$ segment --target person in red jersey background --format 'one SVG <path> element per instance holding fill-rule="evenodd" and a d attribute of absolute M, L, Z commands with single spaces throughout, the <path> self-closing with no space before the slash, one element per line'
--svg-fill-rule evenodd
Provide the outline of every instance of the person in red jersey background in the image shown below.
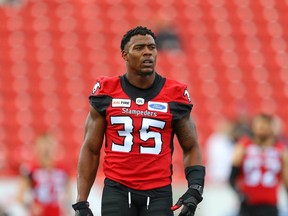
<path fill-rule="evenodd" d="M 77 186 L 78 192 L 77 201 L 73 206 L 76 216 L 92 216 L 93 214 L 89 207 L 88 197 L 97 173 L 103 140 L 105 136 L 104 148 L 105 154 L 103 164 L 103 169 L 105 177 L 102 199 L 102 216 L 173 216 L 173 211 L 183 206 L 180 215 L 185 216 L 193 216 L 198 203 L 202 201 L 202 195 L 204 184 L 205 168 L 202 164 L 202 159 L 194 122 L 190 114 L 192 106 L 188 91 L 187 86 L 176 81 L 163 77 L 154 70 L 156 64 L 157 52 L 154 33 L 145 27 L 139 26 L 128 31 L 123 37 L 121 43 L 122 56 L 126 63 L 126 73 L 121 76 L 113 77 L 99 77 L 90 96 L 90 111 L 86 120 L 84 141 L 80 153 L 78 165 Z M 176 135 L 183 150 L 183 159 L 188 186 L 187 192 L 182 196 L 174 206 L 172 202 L 172 158 L 174 133 Z"/>
<path fill-rule="evenodd" d="M 21 172 L 20 187 L 18 197 L 19 201 L 25 206 L 26 206 L 30 216 L 61 216 L 68 215 L 68 210 L 66 207 L 69 202 L 69 177 L 68 172 L 63 163 L 57 161 L 57 146 L 56 142 L 52 136 L 48 134 L 43 134 L 38 137 L 36 141 L 35 148 L 36 151 L 34 160 L 27 164 L 22 164 L 20 171 Z M 31 199 L 27 198 L 27 193 L 31 195 Z"/>
<path fill-rule="evenodd" d="M 288 152 L 284 145 L 279 141 L 276 138 L 273 127 L 274 120 L 272 116 L 265 114 L 259 114 L 254 117 L 252 121 L 252 130 L 253 134 L 252 139 L 246 138 L 241 139 L 237 145 L 235 150 L 232 169 L 230 177 L 230 184 L 238 194 L 241 201 L 240 216 L 278 216 L 278 211 L 277 207 L 278 201 L 278 189 L 282 181 L 287 189 L 288 187 Z"/>

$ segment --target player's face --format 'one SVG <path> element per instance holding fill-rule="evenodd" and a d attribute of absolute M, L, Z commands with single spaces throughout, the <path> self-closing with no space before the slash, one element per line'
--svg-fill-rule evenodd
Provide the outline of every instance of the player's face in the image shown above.
<path fill-rule="evenodd" d="M 272 136 L 273 136 L 273 131 L 272 124 L 264 119 L 260 118 L 257 118 L 253 120 L 252 124 L 252 128 L 254 135 L 262 139 L 268 138 Z"/>
<path fill-rule="evenodd" d="M 54 160 L 55 156 L 56 146 L 56 144 L 54 140 L 50 138 L 42 138 L 37 141 L 36 150 L 37 151 L 36 153 L 41 160 L 50 161 Z"/>
<path fill-rule="evenodd" d="M 157 56 L 157 51 L 155 42 L 152 36 L 147 34 L 148 35 L 137 35 L 133 36 L 127 44 L 124 51 L 123 50 L 122 55 L 123 57 L 126 62 L 127 72 L 133 72 L 142 75 L 148 75 L 153 73 L 155 68 Z"/>

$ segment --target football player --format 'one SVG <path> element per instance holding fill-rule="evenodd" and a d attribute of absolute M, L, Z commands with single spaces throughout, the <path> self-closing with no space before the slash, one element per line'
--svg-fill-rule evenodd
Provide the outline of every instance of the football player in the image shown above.
<path fill-rule="evenodd" d="M 85 128 L 85 136 L 79 158 L 77 185 L 78 191 L 77 202 L 73 206 L 77 216 L 84 216 L 93 215 L 90 209 L 87 200 L 99 166 L 100 150 L 105 136 L 104 148 L 105 154 L 103 164 L 103 170 L 106 177 L 102 197 L 102 216 L 173 216 L 173 211 L 183 206 L 180 216 L 193 216 L 197 206 L 201 202 L 204 184 L 205 169 L 202 163 L 201 153 L 197 138 L 195 125 L 190 114 L 192 107 L 191 100 L 186 85 L 164 77 L 155 71 L 157 52 L 154 33 L 145 27 L 138 26 L 125 34 L 121 42 L 121 53 L 126 65 L 127 72 L 121 76 L 109 77 L 99 77 L 90 96 L 90 111 L 87 118 Z M 175 133 L 183 150 L 183 159 L 188 186 L 187 191 L 173 207 L 171 186 L 173 142 Z"/>
<path fill-rule="evenodd" d="M 233 159 L 233 164 L 230 179 L 230 184 L 238 194 L 241 201 L 240 214 L 242 216 L 278 216 L 278 211 L 277 206 L 278 202 L 277 197 L 277 190 L 282 180 L 287 189 L 288 187 L 288 155 L 287 150 L 283 144 L 278 141 L 274 133 L 273 124 L 274 120 L 272 116 L 265 114 L 257 114 L 252 121 L 252 128 L 253 134 L 252 138 L 244 138 L 240 140 L 236 147 Z"/>

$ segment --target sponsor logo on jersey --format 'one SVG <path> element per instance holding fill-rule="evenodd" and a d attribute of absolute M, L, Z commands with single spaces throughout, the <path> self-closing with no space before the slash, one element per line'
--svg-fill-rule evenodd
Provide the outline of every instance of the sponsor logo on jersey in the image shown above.
<path fill-rule="evenodd" d="M 131 100 L 129 99 L 112 99 L 112 107 L 130 107 L 131 105 Z"/>
<path fill-rule="evenodd" d="M 136 104 L 139 105 L 143 105 L 145 102 L 146 101 L 142 98 L 136 98 Z"/>
<path fill-rule="evenodd" d="M 167 103 L 157 102 L 149 101 L 148 104 L 148 110 L 162 112 L 167 112 L 168 108 L 168 104 Z"/>

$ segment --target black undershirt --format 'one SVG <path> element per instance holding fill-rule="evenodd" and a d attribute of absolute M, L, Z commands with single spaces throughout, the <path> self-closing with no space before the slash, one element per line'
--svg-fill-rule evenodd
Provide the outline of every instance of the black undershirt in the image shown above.
<path fill-rule="evenodd" d="M 142 89 L 132 85 L 127 79 L 125 75 L 120 76 L 120 81 L 123 91 L 134 101 L 136 101 L 136 98 L 143 98 L 146 102 L 151 100 L 159 94 L 161 90 L 165 83 L 166 79 L 156 73 L 155 75 L 155 79 L 151 87 L 150 87 L 146 89 Z"/>

